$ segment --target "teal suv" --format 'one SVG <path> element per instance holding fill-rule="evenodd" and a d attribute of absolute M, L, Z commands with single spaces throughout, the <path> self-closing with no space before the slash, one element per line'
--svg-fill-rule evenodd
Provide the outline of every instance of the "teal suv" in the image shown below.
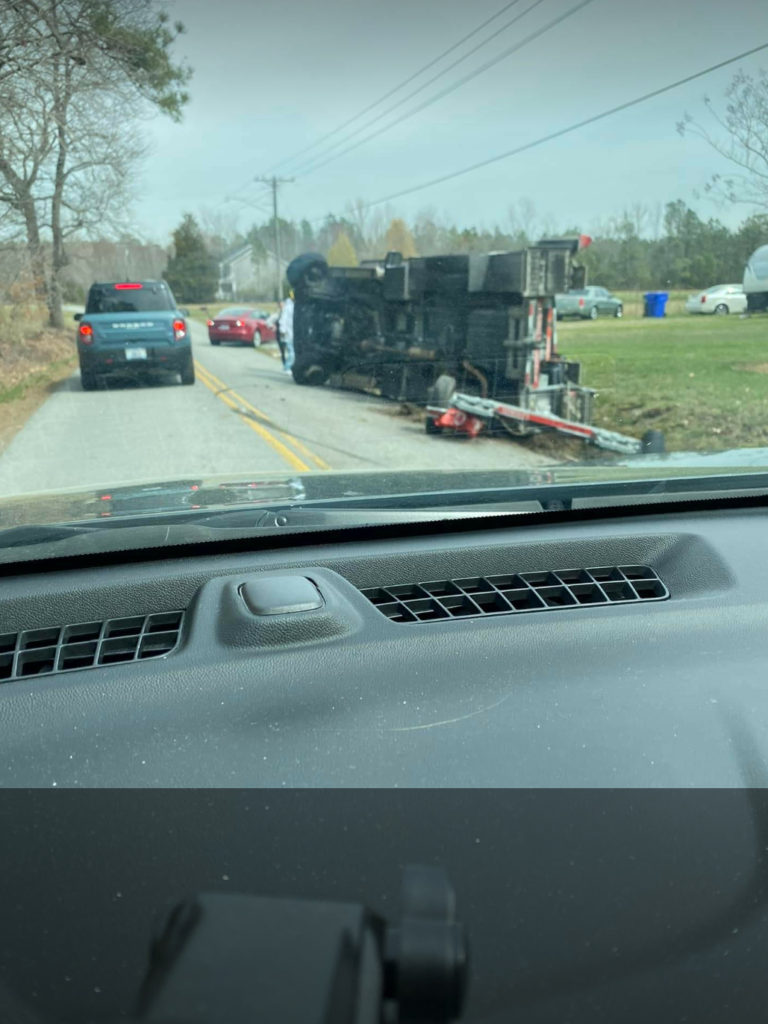
<path fill-rule="evenodd" d="M 131 376 L 139 378 L 162 374 L 177 373 L 183 385 L 194 385 L 195 375 L 190 334 L 185 312 L 179 309 L 168 285 L 163 281 L 94 283 L 90 288 L 84 314 L 74 315 L 79 322 L 77 342 L 82 389 L 92 391 L 103 377 Z"/>

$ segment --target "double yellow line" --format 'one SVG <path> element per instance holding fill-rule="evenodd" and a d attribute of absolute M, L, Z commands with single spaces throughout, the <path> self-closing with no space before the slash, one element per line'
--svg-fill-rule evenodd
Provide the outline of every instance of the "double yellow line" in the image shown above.
<path fill-rule="evenodd" d="M 197 376 L 206 387 L 228 407 L 240 414 L 242 421 L 250 427 L 268 444 L 293 468 L 302 472 L 311 472 L 315 467 L 324 470 L 331 469 L 329 465 L 321 458 L 309 450 L 303 443 L 283 429 L 278 427 L 260 410 L 236 392 L 231 389 L 198 361 L 194 360 Z M 284 440 L 275 435 L 280 434 Z"/>

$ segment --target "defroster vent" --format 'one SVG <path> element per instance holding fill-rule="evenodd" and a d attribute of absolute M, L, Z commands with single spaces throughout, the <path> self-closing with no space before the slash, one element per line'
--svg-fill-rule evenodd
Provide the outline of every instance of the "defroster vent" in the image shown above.
<path fill-rule="evenodd" d="M 0 635 L 0 683 L 16 679 L 154 658 L 169 654 L 178 645 L 184 612 L 175 611 L 15 632 Z"/>
<path fill-rule="evenodd" d="M 409 623 L 473 616 L 522 613 L 580 606 L 610 605 L 663 600 L 669 597 L 669 591 L 654 570 L 647 566 L 633 565 L 488 576 L 448 580 L 365 589 L 361 592 L 385 615 L 394 622 Z"/>

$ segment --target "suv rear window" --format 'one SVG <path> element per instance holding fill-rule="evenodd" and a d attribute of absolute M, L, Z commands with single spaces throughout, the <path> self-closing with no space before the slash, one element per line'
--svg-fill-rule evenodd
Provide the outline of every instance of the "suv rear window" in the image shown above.
<path fill-rule="evenodd" d="M 159 284 L 148 283 L 138 288 L 125 289 L 110 285 L 92 287 L 89 293 L 86 313 L 122 313 L 162 311 L 170 311 L 176 308 L 168 289 Z"/>

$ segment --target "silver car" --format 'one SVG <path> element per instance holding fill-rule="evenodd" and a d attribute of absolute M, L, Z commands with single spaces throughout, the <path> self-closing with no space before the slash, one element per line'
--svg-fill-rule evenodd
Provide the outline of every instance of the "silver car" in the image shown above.
<path fill-rule="evenodd" d="M 684 306 L 689 313 L 699 313 L 723 315 L 731 313 L 744 313 L 747 309 L 747 298 L 742 284 L 725 284 L 715 286 L 689 297 Z"/>

